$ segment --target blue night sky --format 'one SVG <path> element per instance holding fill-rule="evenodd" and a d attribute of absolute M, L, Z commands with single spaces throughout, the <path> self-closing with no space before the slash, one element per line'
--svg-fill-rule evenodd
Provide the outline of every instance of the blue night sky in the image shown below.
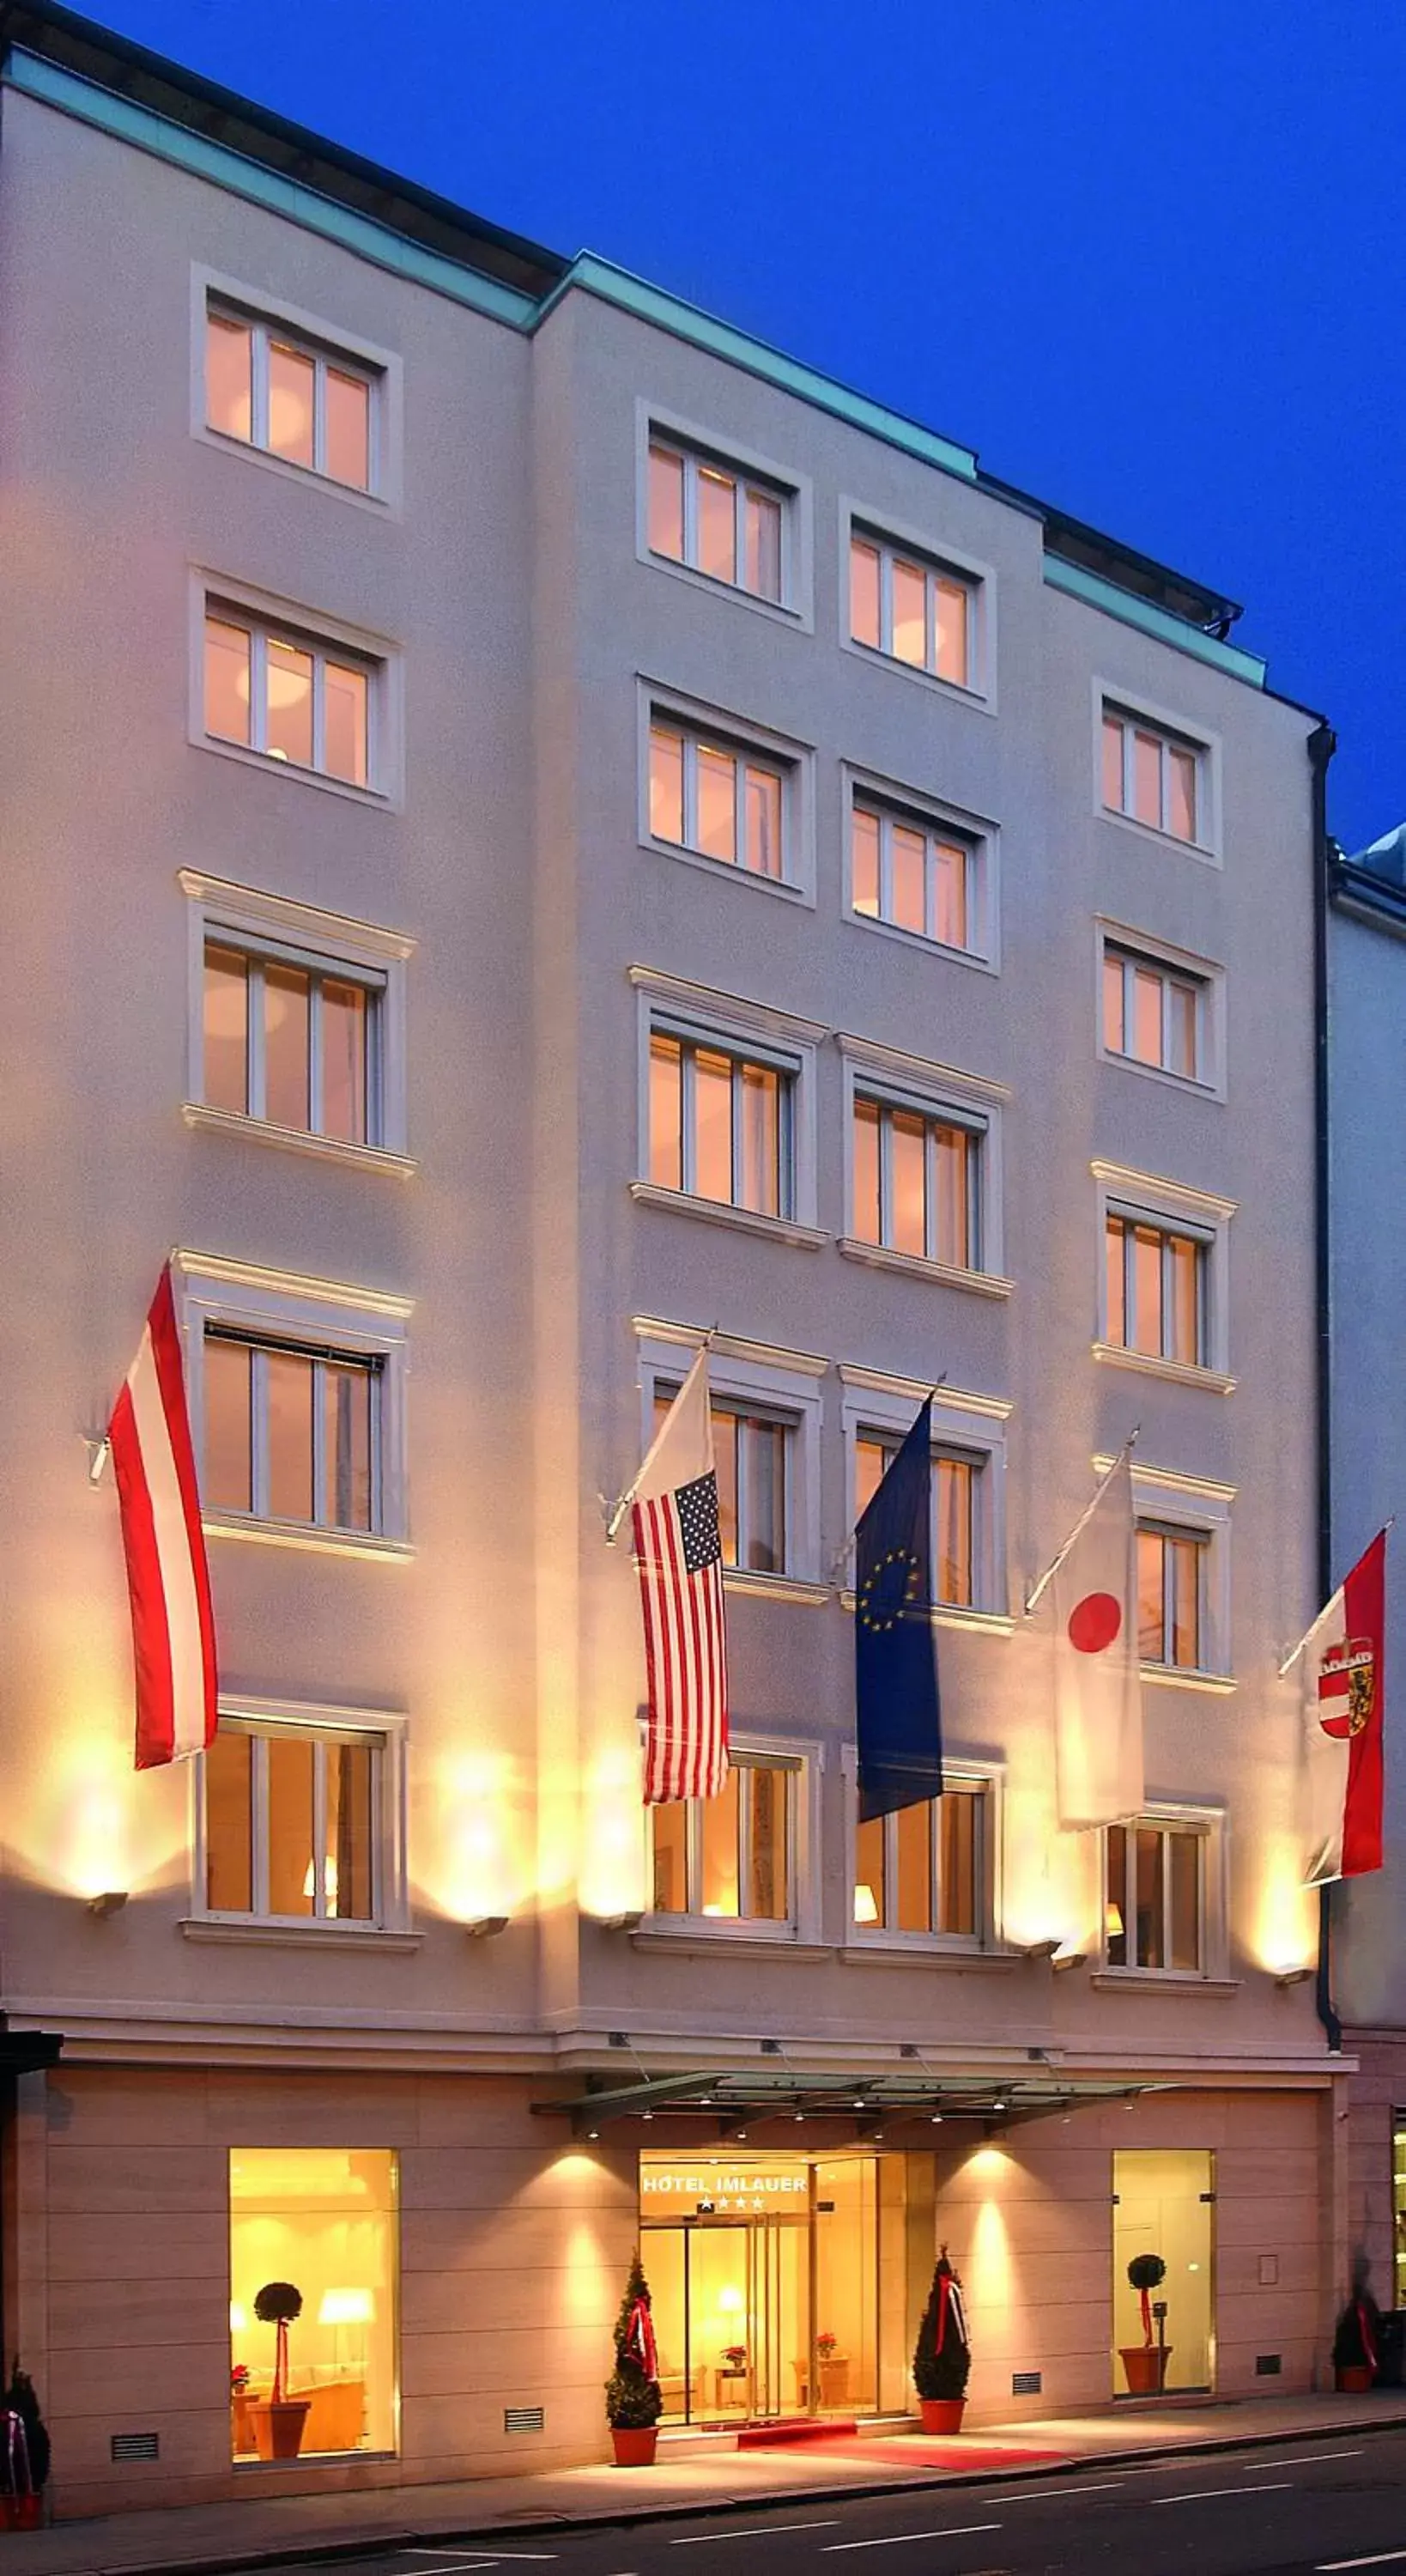
<path fill-rule="evenodd" d="M 964 0 L 760 0 L 736 15 L 692 0 L 399 0 L 94 0 L 93 16 L 554 250 L 594 249 L 976 448 L 988 469 L 1247 603 L 1237 637 L 1269 657 L 1271 685 L 1329 715 L 1338 732 L 1330 821 L 1349 850 L 1406 817 L 1401 601 L 1406 600 L 1406 315 L 1401 288 L 1406 209 L 1406 9 L 1375 0 Z"/>

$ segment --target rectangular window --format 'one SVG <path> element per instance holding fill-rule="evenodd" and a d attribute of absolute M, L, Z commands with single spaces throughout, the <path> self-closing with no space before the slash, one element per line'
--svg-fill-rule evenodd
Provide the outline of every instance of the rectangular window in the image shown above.
<path fill-rule="evenodd" d="M 786 576 L 785 553 L 789 496 L 736 468 L 684 448 L 657 434 L 650 439 L 648 466 L 648 541 L 651 553 L 688 566 L 721 583 L 775 603 L 783 601 Z"/>
<path fill-rule="evenodd" d="M 1207 1240 L 1132 1215 L 1110 1211 L 1106 1218 L 1106 1340 L 1110 1345 L 1190 1366 L 1205 1365 Z"/>
<path fill-rule="evenodd" d="M 1205 841 L 1204 768 L 1206 756 L 1202 747 L 1120 709 L 1105 704 L 1102 720 L 1102 800 L 1106 810 L 1127 816 L 1189 844 Z"/>
<path fill-rule="evenodd" d="M 979 1211 L 981 1132 L 942 1115 L 855 1094 L 852 1131 L 854 1230 L 856 1239 L 960 1269 L 978 1270 L 981 1266 Z"/>
<path fill-rule="evenodd" d="M 203 1504 L 207 1510 L 369 1534 L 381 1528 L 380 1467 L 380 1366 L 374 1359 L 259 1340 L 207 1323 L 203 1347 L 204 1407 Z"/>
<path fill-rule="evenodd" d="M 272 628 L 218 602 L 207 603 L 204 625 L 204 731 L 209 738 L 239 745 L 275 760 L 365 789 L 372 782 L 374 705 L 379 666 L 342 648 L 319 643 L 315 638 Z"/>
<path fill-rule="evenodd" d="M 289 333 L 284 327 L 211 302 L 207 308 L 205 358 L 206 420 L 211 430 L 368 494 L 376 488 L 377 374 Z"/>
<path fill-rule="evenodd" d="M 856 642 L 959 687 L 971 687 L 974 656 L 975 585 L 947 568 L 922 558 L 867 531 L 854 530 L 850 541 L 850 633 Z"/>
<path fill-rule="evenodd" d="M 976 944 L 978 847 L 970 840 L 947 827 L 858 796 L 851 809 L 851 904 L 856 914 L 891 924 L 952 949 L 966 952 Z"/>
<path fill-rule="evenodd" d="M 932 1463 L 933 1586 L 935 1599 L 946 1606 L 973 1607 L 976 1600 L 977 1516 L 982 1462 L 976 1457 L 934 1452 Z M 856 1522 L 866 1508 L 901 1444 L 896 1435 L 862 1430 L 856 1435 L 854 1508 Z"/>
<path fill-rule="evenodd" d="M 651 719 L 649 739 L 649 829 L 652 837 L 777 882 L 787 876 L 788 774 L 784 766 L 661 717 Z"/>
<path fill-rule="evenodd" d="M 719 1506 L 719 1524 L 724 1565 L 748 1571 L 779 1574 L 788 1571 L 788 1464 L 794 1424 L 787 1419 L 753 1411 L 725 1399 L 713 1398 L 710 1406 Z M 654 1391 L 655 1432 L 661 1427 L 679 1386 L 660 1382 Z"/>
<path fill-rule="evenodd" d="M 1192 1081 L 1206 1079 L 1208 990 L 1203 979 L 1177 971 L 1159 960 L 1104 942 L 1102 984 L 1103 1044 L 1109 1052 Z"/>
<path fill-rule="evenodd" d="M 203 1757 L 206 1909 L 213 1914 L 277 1919 L 371 1923 L 380 1919 L 382 1776 L 384 1739 L 368 1734 L 340 1735 L 222 1718 L 214 1742 Z"/>
<path fill-rule="evenodd" d="M 1143 1663 L 1172 1668 L 1202 1669 L 1206 1541 L 1204 1534 L 1140 1523 L 1137 1532 L 1139 1651 Z"/>
<path fill-rule="evenodd" d="M 300 2407 L 298 2456 L 395 2452 L 397 2415 L 398 2157 L 390 2148 L 316 2145 L 311 2147 L 236 2147 L 229 2151 L 229 2334 L 231 2451 L 237 2463 L 272 2456 L 270 2405 L 280 2362 L 286 2363 L 285 2392 Z M 298 2303 L 279 2301 L 269 2293 L 290 2285 Z"/>
<path fill-rule="evenodd" d="M 856 1834 L 853 1922 L 858 1927 L 915 1935 L 981 1938 L 984 1925 L 986 1792 L 980 1787 L 959 1787 L 880 1819 L 859 1823 Z"/>
<path fill-rule="evenodd" d="M 382 1141 L 379 1072 L 379 1037 L 383 984 L 214 934 L 205 940 L 203 987 L 203 1102 L 211 1107 L 346 1142 L 375 1146 Z"/>
<path fill-rule="evenodd" d="M 1143 1821 L 1106 1828 L 1105 1930 L 1107 1962 L 1112 1967 L 1200 1974 L 1204 1968 L 1204 1831 L 1194 1827 Z"/>
<path fill-rule="evenodd" d="M 653 1840 L 653 1909 L 656 1914 L 702 1916 L 710 1919 L 784 1924 L 794 1919 L 795 1819 L 793 1796 L 797 1767 L 735 1753 L 720 1797 L 657 1807 L 651 1811 Z"/>
<path fill-rule="evenodd" d="M 656 1029 L 651 1033 L 649 1068 L 649 1151 L 652 1183 L 766 1215 L 788 1218 L 793 1214 L 792 1075 L 788 1070 L 694 1039 Z"/>

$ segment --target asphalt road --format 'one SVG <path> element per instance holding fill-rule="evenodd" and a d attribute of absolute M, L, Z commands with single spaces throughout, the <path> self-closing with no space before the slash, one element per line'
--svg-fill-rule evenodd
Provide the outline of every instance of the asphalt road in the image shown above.
<path fill-rule="evenodd" d="M 603 2576 L 1058 2576 L 1353 2576 L 1406 2576 L 1406 2434 L 1405 2430 L 1342 2439 L 1303 2437 L 1276 2446 L 1171 2459 L 1154 2467 L 1092 2464 L 1076 2473 L 846 2501 L 829 2494 L 766 2509 L 539 2533 L 505 2534 L 502 2540 L 391 2550 L 338 2564 L 337 2576 Z M 325 2563 L 306 2576 L 329 2576 Z"/>

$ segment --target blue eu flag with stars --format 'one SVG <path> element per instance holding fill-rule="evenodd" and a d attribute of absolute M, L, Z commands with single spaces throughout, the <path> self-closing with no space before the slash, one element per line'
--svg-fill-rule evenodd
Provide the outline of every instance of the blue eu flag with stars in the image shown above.
<path fill-rule="evenodd" d="M 941 1794 L 942 1776 L 939 1692 L 932 1616 L 931 1451 L 931 1397 L 923 1405 L 856 1528 L 856 1691 L 860 1821 L 868 1821 Z"/>

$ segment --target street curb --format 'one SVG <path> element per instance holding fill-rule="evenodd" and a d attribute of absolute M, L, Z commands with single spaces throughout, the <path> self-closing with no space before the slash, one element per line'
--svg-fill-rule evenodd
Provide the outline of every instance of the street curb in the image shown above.
<path fill-rule="evenodd" d="M 1168 2445 L 1135 2446 L 1019 2466 L 788 2489 L 651 2505 L 643 2500 L 638 2508 L 615 2504 L 598 2511 L 544 2513 L 489 2525 L 457 2525 L 452 2528 L 406 2525 L 349 2539 L 184 2558 L 170 2557 L 86 2568 L 80 2576 L 234 2576 L 234 2572 L 300 2565 L 331 2565 L 411 2548 L 453 2548 L 469 2543 L 490 2555 L 494 2544 L 532 2536 L 607 2529 L 749 2511 L 759 2514 L 820 2500 L 854 2501 L 901 2495 L 1076 2477 L 1095 2467 L 1165 2465 L 1170 2469 L 1178 2459 L 1273 2447 L 1306 2440 L 1334 2441 L 1358 2432 L 1400 2430 L 1406 2423 L 1405 2398 L 1400 2411 L 1298 2430 L 1194 2437 Z"/>

